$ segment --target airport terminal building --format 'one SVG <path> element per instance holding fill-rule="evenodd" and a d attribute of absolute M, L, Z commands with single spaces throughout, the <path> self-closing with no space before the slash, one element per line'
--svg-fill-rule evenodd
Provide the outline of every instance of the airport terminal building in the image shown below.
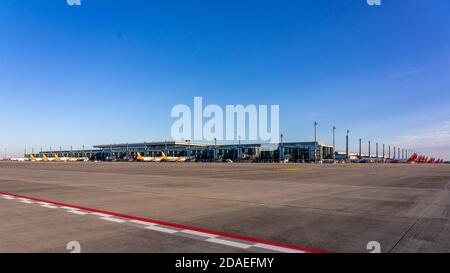
<path fill-rule="evenodd" d="M 214 145 L 196 142 L 184 141 L 164 141 L 160 142 L 153 142 L 131 143 L 113 144 L 95 145 L 94 149 L 84 150 L 44 151 L 33 155 L 37 157 L 43 157 L 43 155 L 50 157 L 57 155 L 61 157 L 88 157 L 93 160 L 108 160 L 112 161 L 129 160 L 134 160 L 138 152 L 143 156 L 152 156 L 154 157 L 161 156 L 161 150 L 168 156 L 184 156 L 189 157 L 196 161 L 206 162 L 217 161 L 231 160 L 235 162 L 278 162 L 282 161 L 297 162 L 313 162 L 315 157 L 317 161 L 331 159 L 333 158 L 333 147 L 328 146 L 321 142 L 292 142 L 276 144 L 238 144 Z M 313 152 L 316 146 L 316 153 Z"/>

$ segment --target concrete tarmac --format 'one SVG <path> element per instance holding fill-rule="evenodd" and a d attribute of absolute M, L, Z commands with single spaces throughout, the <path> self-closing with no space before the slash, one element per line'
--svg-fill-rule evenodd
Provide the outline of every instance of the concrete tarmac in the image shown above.
<path fill-rule="evenodd" d="M 278 243 L 337 252 L 368 252 L 367 245 L 371 240 L 381 243 L 381 252 L 450 252 L 450 165 L 362 164 L 322 165 L 298 164 L 268 164 L 244 163 L 240 164 L 212 163 L 145 163 L 77 162 L 71 163 L 49 162 L 0 162 L 0 192 L 25 196 L 135 216 L 266 240 Z M 254 247 L 247 248 L 242 240 L 229 245 L 212 240 L 202 240 L 196 236 L 173 234 L 142 228 L 133 224 L 104 221 L 96 217 L 63 211 L 6 198 L 0 198 L 0 252 L 68 252 L 65 245 L 70 241 L 79 241 L 83 252 L 268 252 Z"/>

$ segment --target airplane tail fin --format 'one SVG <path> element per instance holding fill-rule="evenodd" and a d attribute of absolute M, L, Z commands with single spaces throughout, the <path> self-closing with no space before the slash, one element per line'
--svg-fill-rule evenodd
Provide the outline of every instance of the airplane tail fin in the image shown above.
<path fill-rule="evenodd" d="M 48 161 L 48 157 L 45 155 L 43 155 L 43 159 L 44 161 Z"/>
<path fill-rule="evenodd" d="M 136 155 L 137 159 L 140 160 L 143 158 L 141 154 L 139 153 L 141 152 L 137 152 Z"/>
<path fill-rule="evenodd" d="M 161 150 L 162 158 L 163 156 L 164 160 L 168 160 L 168 158 L 165 153 Z"/>
<path fill-rule="evenodd" d="M 35 159 L 34 155 L 30 155 L 31 160 L 35 160 L 36 158 Z"/>
<path fill-rule="evenodd" d="M 407 162 L 412 162 L 416 160 L 418 156 L 417 155 L 415 152 L 408 160 Z"/>

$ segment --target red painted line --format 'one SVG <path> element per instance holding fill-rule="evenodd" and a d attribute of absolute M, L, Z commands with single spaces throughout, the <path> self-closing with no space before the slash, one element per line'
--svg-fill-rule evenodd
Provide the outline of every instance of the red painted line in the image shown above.
<path fill-rule="evenodd" d="M 8 195 L 19 198 L 26 198 L 34 201 L 50 203 L 50 204 L 69 207 L 91 212 L 103 213 L 122 218 L 126 219 L 135 220 L 171 227 L 196 231 L 229 238 L 256 243 L 260 243 L 295 250 L 302 251 L 306 253 L 330 253 L 330 251 L 319 249 L 301 247 L 293 245 L 275 242 L 267 240 L 251 237 L 217 231 L 214 231 L 201 228 L 163 221 L 133 216 L 102 210 L 90 208 L 58 202 L 37 198 L 4 192 L 0 192 L 0 194 Z"/>

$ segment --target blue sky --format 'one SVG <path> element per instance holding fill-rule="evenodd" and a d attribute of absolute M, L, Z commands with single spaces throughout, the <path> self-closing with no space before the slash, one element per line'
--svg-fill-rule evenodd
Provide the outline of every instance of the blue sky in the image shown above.
<path fill-rule="evenodd" d="M 345 129 L 351 129 L 351 149 L 357 150 L 357 138 L 412 148 L 449 159 L 450 149 L 450 2 L 446 0 L 383 0 L 379 8 L 367 5 L 365 0 L 255 1 L 113 1 L 81 0 L 81 6 L 68 6 L 65 0 L 1 0 L 0 5 L 0 142 L 1 154 L 21 154 L 25 148 L 78 148 L 82 145 L 169 139 L 172 122 L 170 111 L 175 104 L 193 104 L 193 96 L 202 96 L 205 104 L 280 104 L 281 128 L 287 141 L 313 139 L 313 120 L 319 121 L 319 138 L 331 144 L 331 126 L 337 126 L 338 149 L 344 149 Z"/>

